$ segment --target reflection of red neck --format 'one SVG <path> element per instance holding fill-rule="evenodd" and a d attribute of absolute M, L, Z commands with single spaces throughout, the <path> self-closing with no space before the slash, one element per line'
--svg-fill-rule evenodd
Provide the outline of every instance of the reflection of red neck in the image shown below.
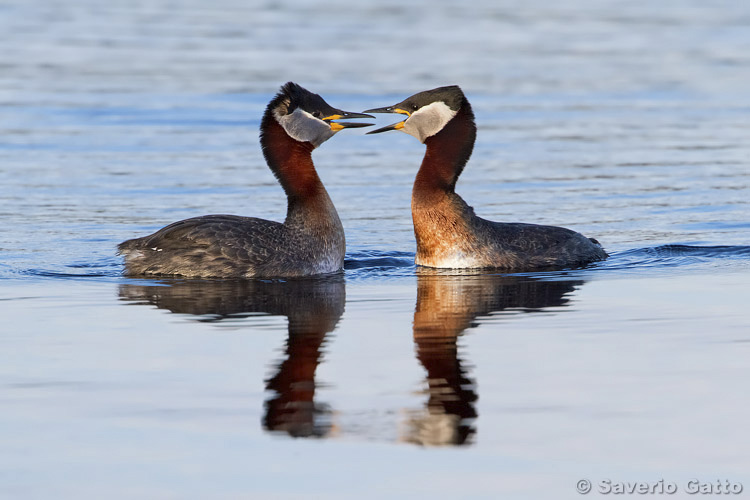
<path fill-rule="evenodd" d="M 426 152 L 416 177 L 413 189 L 413 200 L 427 202 L 435 196 L 453 192 L 456 182 L 469 158 L 472 152 L 476 136 L 476 126 L 474 122 L 474 116 L 468 101 L 465 100 L 457 113 L 445 126 L 441 131 L 425 140 Z"/>
<path fill-rule="evenodd" d="M 325 336 L 325 332 L 312 334 L 290 334 L 286 351 L 288 357 L 280 364 L 278 374 L 268 382 L 267 388 L 279 392 L 280 396 L 288 401 L 312 402 L 315 388 L 314 378 L 321 354 L 320 350 Z"/>
<path fill-rule="evenodd" d="M 459 336 L 472 325 L 476 315 L 472 308 L 475 296 L 474 290 L 459 287 L 447 277 L 438 276 L 432 278 L 418 277 L 417 299 L 413 324 L 413 335 L 418 359 L 428 373 L 426 379 L 429 389 L 429 398 L 426 404 L 429 414 L 452 415 L 459 417 L 455 444 L 465 444 L 475 431 L 473 424 L 468 420 L 478 417 L 474 404 L 478 397 L 475 391 L 475 383 L 467 374 L 466 369 L 462 366 L 457 343 Z"/>
<path fill-rule="evenodd" d="M 287 357 L 279 366 L 277 374 L 267 381 L 266 389 L 276 392 L 276 396 L 266 401 L 266 414 L 264 420 L 264 425 L 271 430 L 287 431 L 294 435 L 309 435 L 315 433 L 315 407 L 314 403 L 315 387 L 315 373 L 321 357 L 321 349 L 326 333 L 303 333 L 297 334 L 290 332 L 286 351 Z"/>

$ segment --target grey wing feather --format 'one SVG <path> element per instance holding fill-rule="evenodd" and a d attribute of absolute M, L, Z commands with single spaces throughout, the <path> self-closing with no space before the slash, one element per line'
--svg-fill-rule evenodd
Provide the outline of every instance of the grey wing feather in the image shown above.
<path fill-rule="evenodd" d="M 289 246 L 284 244 L 286 229 L 282 223 L 255 218 L 226 215 L 211 215 L 188 219 L 171 224 L 149 236 L 126 241 L 119 245 L 119 252 L 126 256 L 126 273 L 195 276 L 253 276 L 273 259 L 283 259 Z"/>
<path fill-rule="evenodd" d="M 492 225 L 493 230 L 487 233 L 494 235 L 493 245 L 503 253 L 507 252 L 509 261 L 514 261 L 512 267 L 574 266 L 605 259 L 607 255 L 599 243 L 567 228 L 519 223 L 502 223 L 487 221 Z"/>

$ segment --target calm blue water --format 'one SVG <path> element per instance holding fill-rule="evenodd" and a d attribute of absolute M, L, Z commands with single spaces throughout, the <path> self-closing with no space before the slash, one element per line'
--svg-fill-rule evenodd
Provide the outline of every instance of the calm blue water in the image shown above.
<path fill-rule="evenodd" d="M 0 3 L 0 318 L 0 498 L 580 498 L 575 482 L 587 478 L 599 498 L 601 481 L 674 481 L 684 499 L 688 480 L 740 482 L 750 492 L 748 365 L 750 350 L 750 7 L 738 2 L 498 2 L 244 2 L 50 0 Z M 408 197 L 424 147 L 403 133 L 364 137 L 364 131 L 343 131 L 313 154 L 314 160 L 346 227 L 348 251 L 344 274 L 320 279 L 245 281 L 124 279 L 116 244 L 183 218 L 210 213 L 232 213 L 282 220 L 286 209 L 283 194 L 264 162 L 257 140 L 260 113 L 280 85 L 291 79 L 321 94 L 334 106 L 354 111 L 392 104 L 419 90 L 459 83 L 474 106 L 479 128 L 477 147 L 456 189 L 484 218 L 568 226 L 601 241 L 612 258 L 584 270 L 512 274 L 417 270 Z"/>

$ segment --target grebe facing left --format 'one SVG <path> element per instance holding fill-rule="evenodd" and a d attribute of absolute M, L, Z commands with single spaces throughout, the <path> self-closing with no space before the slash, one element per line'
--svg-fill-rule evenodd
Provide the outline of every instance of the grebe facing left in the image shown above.
<path fill-rule="evenodd" d="M 344 231 L 336 210 L 314 167 L 311 156 L 313 150 L 344 128 L 370 126 L 368 123 L 337 123 L 332 120 L 354 118 L 374 118 L 367 114 L 347 112 L 331 107 L 318 95 L 310 92 L 295 83 L 286 83 L 268 105 L 261 122 L 260 141 L 265 159 L 286 193 L 288 206 L 286 220 L 282 223 L 262 219 L 230 215 L 207 215 L 173 223 L 151 235 L 123 242 L 117 247 L 125 259 L 125 275 L 166 275 L 191 277 L 246 278 L 253 277 L 294 277 L 337 272 L 343 268 L 345 249 Z"/>
<path fill-rule="evenodd" d="M 476 136 L 476 127 L 471 107 L 459 86 L 448 86 L 418 93 L 393 106 L 367 110 L 366 113 L 398 113 L 408 116 L 404 121 L 369 132 L 371 134 L 392 130 L 400 130 L 413 136 L 426 145 L 426 152 L 414 183 L 412 194 L 412 216 L 417 245 L 416 264 L 436 268 L 492 268 L 508 270 L 531 270 L 535 269 L 576 267 L 608 258 L 606 253 L 598 242 L 566 228 L 518 223 L 505 223 L 489 221 L 476 216 L 473 209 L 455 192 L 455 185 L 472 152 Z"/>

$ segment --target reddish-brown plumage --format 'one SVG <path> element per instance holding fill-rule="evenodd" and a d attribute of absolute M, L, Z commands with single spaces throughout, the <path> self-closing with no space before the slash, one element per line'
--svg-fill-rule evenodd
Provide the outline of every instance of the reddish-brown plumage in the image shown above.
<path fill-rule="evenodd" d="M 323 189 L 322 183 L 313 165 L 312 154 L 314 147 L 311 143 L 298 141 L 290 137 L 277 121 L 267 112 L 261 124 L 261 144 L 265 158 L 270 168 L 282 186 L 290 201 L 303 202 L 317 196 Z"/>
<path fill-rule="evenodd" d="M 423 161 L 415 179 L 413 191 L 413 198 L 419 203 L 428 203 L 430 198 L 443 193 L 454 191 L 456 182 L 472 153 L 476 136 L 476 130 L 470 105 L 466 100 L 453 119 L 449 121 L 441 131 L 425 140 L 426 150 Z"/>
<path fill-rule="evenodd" d="M 466 206 L 454 192 L 455 186 L 459 176 L 472 153 L 476 135 L 476 130 L 470 105 L 465 99 L 463 104 L 456 115 L 441 131 L 425 140 L 426 152 L 414 183 L 412 193 L 412 214 L 417 246 L 416 263 L 440 268 L 439 263 L 457 252 L 464 254 L 472 252 L 473 233 L 466 223 Z"/>

